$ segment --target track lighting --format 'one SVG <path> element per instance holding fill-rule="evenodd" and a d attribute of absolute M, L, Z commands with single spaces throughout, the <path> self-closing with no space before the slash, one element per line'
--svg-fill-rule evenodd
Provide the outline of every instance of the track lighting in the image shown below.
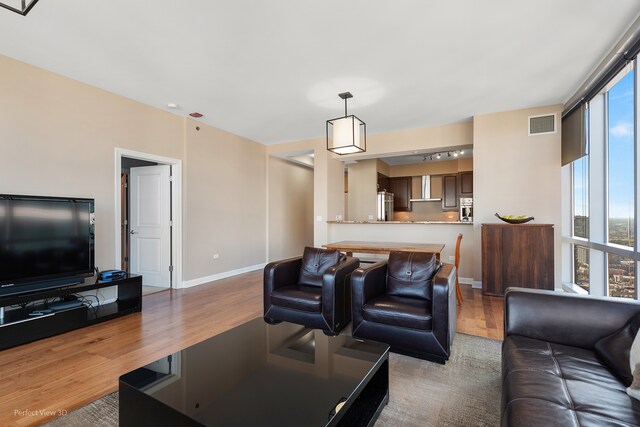
<path fill-rule="evenodd" d="M 448 151 L 445 151 L 428 154 L 423 156 L 422 162 L 426 162 L 429 158 L 429 161 L 433 161 L 435 156 L 436 160 L 443 158 L 442 157 L 442 155 L 446 154 L 448 159 L 449 158 L 457 158 L 465 154 L 465 150 L 452 150 Z"/>

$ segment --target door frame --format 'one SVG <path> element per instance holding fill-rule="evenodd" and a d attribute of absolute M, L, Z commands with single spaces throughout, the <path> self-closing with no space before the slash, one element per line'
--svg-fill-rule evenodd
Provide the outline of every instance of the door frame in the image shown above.
<path fill-rule="evenodd" d="M 121 219 L 121 166 L 122 158 L 124 157 L 148 161 L 172 166 L 172 204 L 171 208 L 173 221 L 171 242 L 173 258 L 172 262 L 173 266 L 173 271 L 171 275 L 173 288 L 183 288 L 182 271 L 183 252 L 182 227 L 182 160 L 115 147 L 115 190 L 114 194 L 115 210 L 115 249 L 116 269 L 121 269 L 121 235 L 120 231 Z"/>

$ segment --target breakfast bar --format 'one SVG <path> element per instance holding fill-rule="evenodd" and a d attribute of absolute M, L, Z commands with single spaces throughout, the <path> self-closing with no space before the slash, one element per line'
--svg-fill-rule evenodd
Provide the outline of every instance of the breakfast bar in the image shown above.
<path fill-rule="evenodd" d="M 380 242 L 358 241 L 341 241 L 334 243 L 330 243 L 322 246 L 328 249 L 335 249 L 342 252 L 346 252 L 347 256 L 353 256 L 353 252 L 360 253 L 387 254 L 393 251 L 406 252 L 411 252 L 434 253 L 438 262 L 440 259 L 440 255 L 445 246 L 443 243 L 418 243 L 396 242 Z"/>
<path fill-rule="evenodd" d="M 355 256 L 368 261 L 375 261 L 382 260 L 391 250 L 424 250 L 435 253 L 437 258 L 443 263 L 454 263 L 456 241 L 458 234 L 463 234 L 459 270 L 461 283 L 472 283 L 474 271 L 474 222 L 413 221 L 327 221 L 327 239 L 318 245 L 339 250 L 344 252 L 356 254 L 371 254 L 367 256 Z"/>

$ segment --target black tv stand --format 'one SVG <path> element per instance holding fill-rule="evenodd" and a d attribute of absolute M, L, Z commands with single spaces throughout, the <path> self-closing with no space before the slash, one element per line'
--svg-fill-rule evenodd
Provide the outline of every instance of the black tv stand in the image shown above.
<path fill-rule="evenodd" d="M 128 274 L 125 278 L 107 282 L 98 280 L 94 277 L 89 277 L 79 284 L 65 286 L 6 296 L 0 296 L 0 307 L 5 308 L 4 315 L 0 320 L 0 350 L 51 336 L 129 314 L 142 311 L 142 276 Z M 33 305 L 34 302 L 57 298 L 111 287 L 117 287 L 117 297 L 116 301 L 98 306 L 90 309 L 84 305 L 34 316 L 30 313 L 40 310 L 46 310 L 46 306 L 42 304 Z M 15 309 L 8 309 L 9 306 L 23 306 Z"/>

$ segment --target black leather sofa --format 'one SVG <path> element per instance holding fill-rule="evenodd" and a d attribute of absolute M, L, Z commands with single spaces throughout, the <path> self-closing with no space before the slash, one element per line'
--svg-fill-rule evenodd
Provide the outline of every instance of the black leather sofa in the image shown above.
<path fill-rule="evenodd" d="M 354 338 L 379 341 L 390 345 L 392 351 L 445 364 L 449 357 L 456 328 L 456 268 L 450 264 L 440 264 L 433 254 L 402 252 L 391 252 L 388 261 L 379 262 L 368 268 L 359 268 L 353 272 L 351 281 L 353 302 L 353 313 L 352 334 Z"/>
<path fill-rule="evenodd" d="M 628 352 L 638 325 L 639 303 L 620 299 L 587 297 L 556 292 L 514 288 L 508 288 L 505 294 L 505 337 L 502 348 L 502 383 L 501 426 L 640 426 L 640 401 L 631 398 L 626 393 L 630 373 Z"/>
<path fill-rule="evenodd" d="M 359 259 L 342 255 L 338 252 L 340 251 L 306 247 L 302 256 L 291 258 L 270 263 L 264 268 L 264 292 L 263 297 L 265 322 L 273 324 L 285 321 L 302 325 L 310 328 L 321 329 L 328 335 L 337 335 L 351 320 L 351 297 L 350 280 L 351 274 L 359 265 Z"/>

